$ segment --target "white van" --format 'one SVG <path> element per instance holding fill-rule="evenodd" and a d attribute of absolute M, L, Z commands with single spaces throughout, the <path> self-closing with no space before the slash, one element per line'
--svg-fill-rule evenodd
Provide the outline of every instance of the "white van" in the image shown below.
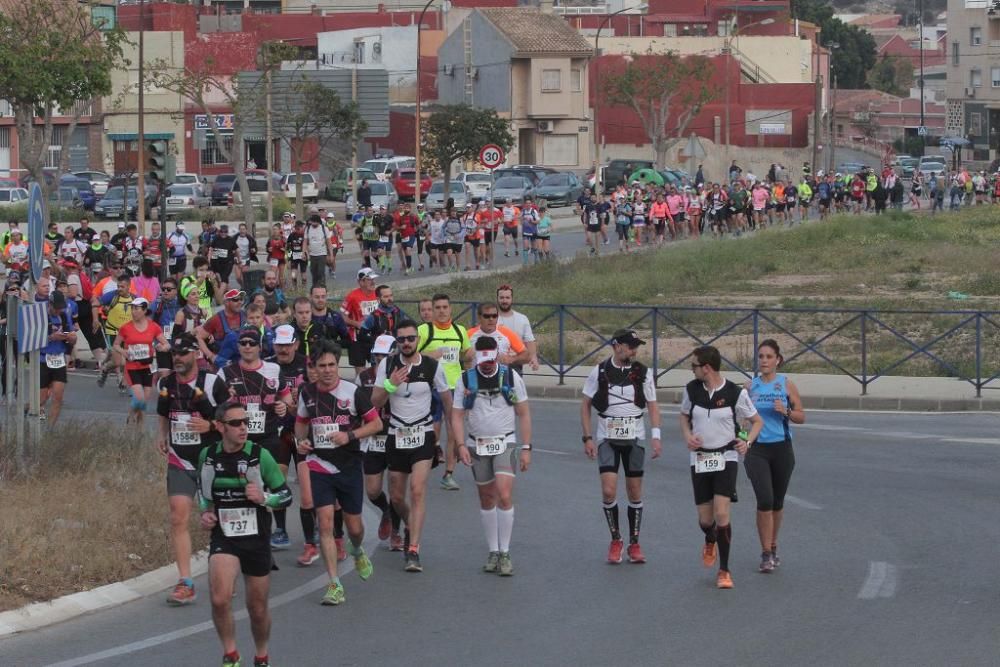
<path fill-rule="evenodd" d="M 392 156 L 394 157 L 374 158 L 365 162 L 361 167 L 369 169 L 376 174 L 376 178 L 380 181 L 389 181 L 393 172 L 400 169 L 415 169 L 416 161 L 415 157 L 409 156 Z"/>

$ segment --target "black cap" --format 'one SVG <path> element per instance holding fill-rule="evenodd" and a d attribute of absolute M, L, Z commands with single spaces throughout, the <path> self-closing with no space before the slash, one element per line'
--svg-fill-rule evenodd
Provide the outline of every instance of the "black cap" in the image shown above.
<path fill-rule="evenodd" d="M 256 328 L 251 326 L 249 327 L 244 327 L 238 331 L 238 341 L 246 340 L 247 339 L 252 340 L 255 344 L 259 345 L 261 341 L 261 332 Z"/>
<path fill-rule="evenodd" d="M 61 291 L 53 291 L 49 297 L 49 302 L 53 309 L 58 310 L 66 309 L 67 305 L 65 296 Z"/>
<path fill-rule="evenodd" d="M 614 332 L 612 340 L 612 344 L 624 344 L 633 347 L 641 345 L 645 345 L 645 341 L 639 339 L 635 330 L 631 329 L 620 329 Z"/>
<path fill-rule="evenodd" d="M 172 352 L 179 353 L 187 353 L 197 351 L 198 347 L 197 341 L 193 333 L 189 332 L 184 332 L 174 335 L 171 345 Z"/>

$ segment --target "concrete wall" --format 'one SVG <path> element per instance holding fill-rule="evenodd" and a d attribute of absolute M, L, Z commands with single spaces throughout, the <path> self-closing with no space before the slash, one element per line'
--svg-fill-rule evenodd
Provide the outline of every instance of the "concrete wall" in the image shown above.
<path fill-rule="evenodd" d="M 511 74 L 509 61 L 513 52 L 511 45 L 494 29 L 490 23 L 477 13 L 471 13 L 472 66 L 478 72 L 473 84 L 472 102 L 475 107 L 496 109 L 499 113 L 509 113 L 511 109 Z M 438 98 L 440 102 L 450 104 L 469 102 L 465 93 L 466 66 L 463 28 L 460 22 L 444 41 L 438 53 Z M 446 67 L 451 67 L 452 74 L 446 74 Z"/>
<path fill-rule="evenodd" d="M 401 27 L 362 28 L 318 33 L 317 38 L 317 53 L 321 60 L 326 56 L 326 67 L 352 67 L 356 39 L 362 44 L 363 56 L 359 69 L 385 68 L 389 73 L 389 103 L 415 103 L 415 93 L 417 58 L 417 27 L 413 25 Z M 375 53 L 379 47 L 381 52 Z"/>

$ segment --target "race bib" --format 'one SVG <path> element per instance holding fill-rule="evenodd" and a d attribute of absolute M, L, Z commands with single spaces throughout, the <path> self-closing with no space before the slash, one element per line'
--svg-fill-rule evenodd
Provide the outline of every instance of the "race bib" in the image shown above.
<path fill-rule="evenodd" d="M 726 466 L 725 456 L 723 452 L 696 452 L 695 473 L 705 473 L 716 472 L 724 470 Z"/>
<path fill-rule="evenodd" d="M 425 431 L 423 426 L 411 426 L 409 427 L 398 427 L 395 429 L 396 443 L 396 448 L 406 450 L 419 448 L 425 443 Z"/>
<path fill-rule="evenodd" d="M 379 238 L 379 242 L 382 243 L 388 243 L 390 239 L 389 240 L 389 236 L 384 235 L 380 235 Z"/>
<path fill-rule="evenodd" d="M 506 451 L 507 445 L 507 440 L 505 436 L 491 436 L 487 437 L 477 437 L 475 441 L 476 445 L 476 453 L 480 456 L 494 456 L 502 454 Z"/>
<path fill-rule="evenodd" d="M 248 434 L 263 434 L 265 430 L 265 413 L 261 408 L 259 403 L 254 403 L 246 405 L 247 416 L 249 420 L 248 429 Z"/>
<path fill-rule="evenodd" d="M 172 444 L 180 446 L 201 445 L 201 434 L 195 431 L 190 424 L 190 415 L 182 415 L 171 421 L 171 440 Z"/>
<path fill-rule="evenodd" d="M 278 267 L 279 265 L 279 260 L 273 258 L 269 260 L 269 265 L 273 267 Z"/>
<path fill-rule="evenodd" d="M 333 440 L 333 434 L 339 432 L 339 425 L 335 423 L 315 423 L 312 425 L 313 435 L 313 446 L 317 449 L 331 449 L 337 447 Z"/>
<path fill-rule="evenodd" d="M 172 322 L 163 326 L 163 334 L 165 339 L 170 340 L 172 336 L 173 327 L 176 324 Z"/>
<path fill-rule="evenodd" d="M 366 225 L 362 227 L 362 234 L 366 236 L 370 236 L 374 234 L 375 230 L 374 225 Z"/>
<path fill-rule="evenodd" d="M 64 354 L 45 354 L 45 360 L 46 366 L 51 369 L 57 369 L 65 367 L 66 363 Z"/>
<path fill-rule="evenodd" d="M 298 261 L 302 260 L 304 256 L 303 252 L 299 251 L 300 252 L 292 252 L 291 255 L 292 260 L 297 261 Z"/>
<path fill-rule="evenodd" d="M 376 310 L 378 306 L 378 300 L 373 300 L 371 301 L 365 301 L 361 302 L 360 306 L 361 310 L 363 316 L 368 316 Z"/>
<path fill-rule="evenodd" d="M 127 360 L 134 362 L 147 360 L 151 358 L 150 349 L 148 344 L 132 344 L 127 346 L 126 351 Z"/>
<path fill-rule="evenodd" d="M 385 435 L 377 435 L 368 439 L 368 451 L 374 453 L 385 453 L 387 436 Z"/>
<path fill-rule="evenodd" d="M 223 533 L 227 537 L 241 537 L 258 535 L 257 514 L 256 509 L 252 508 L 219 508 L 219 523 Z"/>
<path fill-rule="evenodd" d="M 605 421 L 606 436 L 608 439 L 621 440 L 632 440 L 636 439 L 636 430 L 637 418 L 633 417 L 607 417 Z"/>
<path fill-rule="evenodd" d="M 459 363 L 459 348 L 453 347 L 441 347 L 442 352 L 441 361 L 445 363 Z"/>
<path fill-rule="evenodd" d="M 228 249 L 220 248 L 216 248 L 214 252 L 214 259 L 224 259 L 228 258 Z"/>
<path fill-rule="evenodd" d="M 176 266 L 178 258 L 174 256 L 170 256 L 169 258 L 168 256 L 168 266 Z"/>

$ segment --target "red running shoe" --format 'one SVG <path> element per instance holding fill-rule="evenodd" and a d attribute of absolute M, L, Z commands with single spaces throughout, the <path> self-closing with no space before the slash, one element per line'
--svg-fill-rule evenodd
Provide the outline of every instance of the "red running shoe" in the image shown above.
<path fill-rule="evenodd" d="M 620 564 L 623 559 L 624 542 L 620 539 L 616 540 L 613 539 L 610 544 L 607 559 L 608 562 L 612 564 Z"/>
<path fill-rule="evenodd" d="M 630 543 L 627 549 L 627 555 L 630 562 L 634 564 L 641 564 L 646 562 L 645 557 L 638 543 Z"/>

